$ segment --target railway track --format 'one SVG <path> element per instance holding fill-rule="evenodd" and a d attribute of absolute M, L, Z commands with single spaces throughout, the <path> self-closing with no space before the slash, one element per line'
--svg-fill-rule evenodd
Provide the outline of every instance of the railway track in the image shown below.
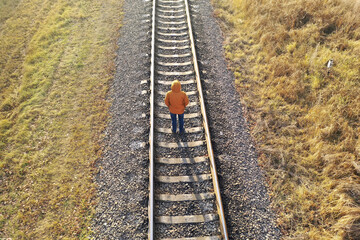
<path fill-rule="evenodd" d="M 148 239 L 157 239 L 168 240 L 172 239 L 203 240 L 228 239 L 214 159 L 200 79 L 191 24 L 191 20 L 188 0 L 153 0 L 152 17 L 152 39 L 151 62 L 150 138 L 150 146 L 149 155 L 150 159 L 149 196 L 149 226 Z M 185 134 L 172 134 L 169 110 L 164 103 L 165 93 L 170 90 L 171 82 L 176 79 L 182 83 L 182 90 L 188 94 L 190 102 L 185 112 Z"/>

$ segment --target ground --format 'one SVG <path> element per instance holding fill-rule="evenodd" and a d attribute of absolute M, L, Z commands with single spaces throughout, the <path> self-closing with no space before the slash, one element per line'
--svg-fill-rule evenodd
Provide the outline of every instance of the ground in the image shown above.
<path fill-rule="evenodd" d="M 98 163 L 99 173 L 96 179 L 98 186 L 98 195 L 100 200 L 93 226 L 95 231 L 94 238 L 105 239 L 147 239 L 148 159 L 149 105 L 150 35 L 151 26 L 150 20 L 151 2 L 141 1 L 125 1 L 124 10 L 124 25 L 121 29 L 117 59 L 117 72 L 109 94 L 112 105 L 110 109 L 111 119 L 106 131 L 105 148 L 103 157 Z M 234 84 L 234 77 L 227 68 L 222 47 L 222 35 L 219 27 L 212 15 L 213 10 L 208 0 L 190 2 L 193 14 L 194 34 L 196 39 L 200 69 L 202 73 L 203 85 L 218 172 L 230 239 L 280 239 L 280 232 L 275 223 L 275 217 L 269 207 L 270 199 L 264 176 L 257 162 L 257 153 L 246 122 L 243 115 L 242 110 Z"/>

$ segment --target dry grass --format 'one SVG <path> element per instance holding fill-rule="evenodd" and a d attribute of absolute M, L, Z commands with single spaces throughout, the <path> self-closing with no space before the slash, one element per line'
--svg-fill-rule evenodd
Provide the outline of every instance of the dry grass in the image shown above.
<path fill-rule="evenodd" d="M 230 67 L 236 78 L 236 84 L 249 119 L 252 124 L 252 133 L 257 142 L 260 153 L 260 161 L 267 173 L 272 191 L 273 207 L 278 213 L 278 222 L 285 235 L 285 239 L 360 239 L 360 74 L 360 1 L 342 0 L 327 1 L 323 0 L 256 0 L 213 0 L 216 15 L 219 19 L 226 36 L 225 48 Z M 335 65 L 327 75 L 326 61 L 333 58 Z"/>
<path fill-rule="evenodd" d="M 88 237 L 91 218 L 94 211 L 94 184 L 92 180 L 94 169 L 93 164 L 102 152 L 99 143 L 102 131 L 106 125 L 108 104 L 105 100 L 109 80 L 112 80 L 117 36 L 120 26 L 122 1 L 111 0 L 103 1 L 67 0 L 0 0 L 0 168 L 0 238 L 25 239 L 82 239 Z"/>
<path fill-rule="evenodd" d="M 0 27 L 6 20 L 7 19 L 12 15 L 14 10 L 15 10 L 17 5 L 19 4 L 20 0 L 3 0 L 1 1 L 0 2 Z"/>

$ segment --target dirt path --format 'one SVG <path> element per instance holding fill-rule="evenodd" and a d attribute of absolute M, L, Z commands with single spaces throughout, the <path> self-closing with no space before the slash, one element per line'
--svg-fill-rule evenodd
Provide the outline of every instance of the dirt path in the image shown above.
<path fill-rule="evenodd" d="M 124 7 L 125 14 L 119 44 L 116 78 L 112 86 L 109 97 L 113 103 L 111 109 L 112 119 L 106 132 L 104 156 L 98 164 L 100 171 L 96 179 L 99 186 L 98 195 L 100 199 L 93 227 L 95 232 L 94 237 L 98 239 L 147 239 L 148 159 L 148 148 L 146 144 L 148 140 L 149 84 L 143 81 L 149 78 L 150 36 L 148 32 L 150 28 L 150 21 L 151 1 L 134 1 L 126 0 Z M 222 193 L 230 239 L 280 239 L 280 232 L 275 226 L 273 213 L 269 209 L 270 202 L 263 175 L 257 164 L 256 151 L 242 113 L 238 94 L 235 89 L 233 76 L 227 69 L 223 53 L 221 32 L 212 14 L 212 8 L 208 0 L 198 0 L 190 2 L 194 16 L 193 21 L 200 63 L 205 93 L 208 114 Z"/>

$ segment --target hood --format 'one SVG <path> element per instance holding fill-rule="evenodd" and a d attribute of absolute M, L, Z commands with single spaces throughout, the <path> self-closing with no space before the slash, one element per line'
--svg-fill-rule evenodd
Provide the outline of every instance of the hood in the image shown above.
<path fill-rule="evenodd" d="M 171 89 L 173 91 L 176 93 L 180 92 L 181 90 L 181 83 L 177 80 L 176 80 L 172 82 Z"/>

